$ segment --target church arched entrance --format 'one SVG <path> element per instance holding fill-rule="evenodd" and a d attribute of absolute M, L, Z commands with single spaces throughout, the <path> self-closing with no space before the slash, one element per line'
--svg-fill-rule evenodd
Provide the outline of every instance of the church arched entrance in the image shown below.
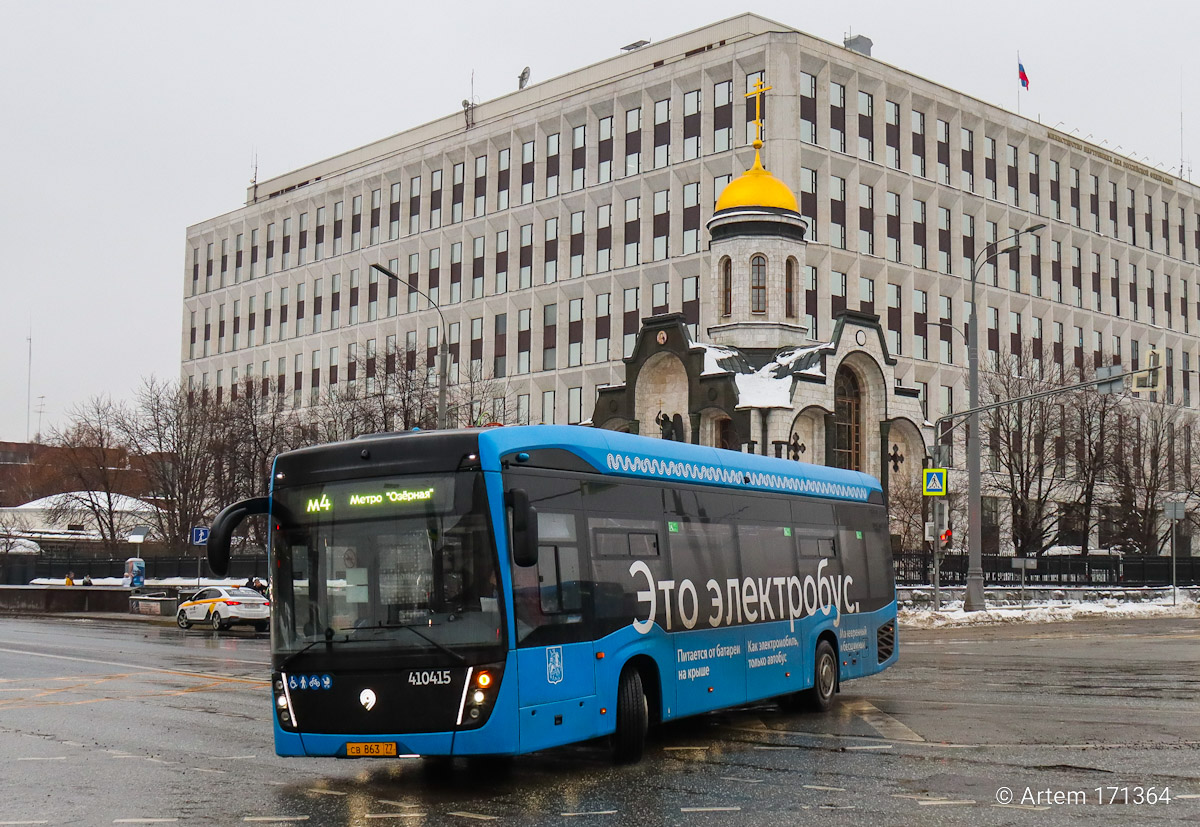
<path fill-rule="evenodd" d="M 860 471 L 864 470 L 863 430 L 862 423 L 862 393 L 858 377 L 849 367 L 842 365 L 836 373 L 834 388 L 835 393 L 833 463 L 836 467 Z"/>

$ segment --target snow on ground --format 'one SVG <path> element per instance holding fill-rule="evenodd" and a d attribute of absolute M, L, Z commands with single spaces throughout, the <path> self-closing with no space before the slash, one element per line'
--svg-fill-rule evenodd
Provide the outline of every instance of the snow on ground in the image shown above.
<path fill-rule="evenodd" d="M 152 590 L 156 588 L 177 587 L 240 586 L 245 585 L 247 578 L 200 578 L 173 577 L 157 579 L 146 579 L 144 590 Z M 92 586 L 124 586 L 122 577 L 100 577 L 93 578 Z M 36 578 L 30 581 L 30 585 L 41 586 L 51 585 L 60 586 L 65 585 L 65 578 Z M 82 585 L 82 575 L 75 576 L 75 586 Z"/>
<path fill-rule="evenodd" d="M 942 611 L 927 609 L 899 609 L 898 616 L 902 627 L 913 629 L 924 629 L 1008 623 L 1044 623 L 1094 618 L 1160 618 L 1169 617 L 1200 618 L 1200 603 L 1186 591 L 1181 589 L 1178 594 L 1178 604 L 1173 606 L 1170 592 L 1151 601 L 1137 602 L 1125 602 L 1112 599 L 1083 602 L 1054 601 L 1028 604 L 1026 608 L 1003 606 L 976 612 L 964 612 L 961 601 L 948 602 Z"/>

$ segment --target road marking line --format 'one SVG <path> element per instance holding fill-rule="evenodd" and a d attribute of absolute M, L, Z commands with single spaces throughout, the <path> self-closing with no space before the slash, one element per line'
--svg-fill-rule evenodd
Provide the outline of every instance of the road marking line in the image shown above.
<path fill-rule="evenodd" d="M 223 761 L 228 760 L 250 760 L 257 757 L 254 755 L 242 755 L 238 756 L 215 757 L 213 760 Z"/>
<path fill-rule="evenodd" d="M 904 799 L 908 799 L 916 801 L 942 801 L 949 800 L 944 796 L 939 796 L 919 794 L 893 794 L 889 797 Z"/>
<path fill-rule="evenodd" d="M 618 810 L 605 810 L 603 811 L 592 811 L 570 812 L 563 812 L 559 815 L 566 817 L 578 817 L 583 816 L 606 815 L 617 814 Z"/>
<path fill-rule="evenodd" d="M 762 783 L 762 779 L 745 778 L 737 777 L 722 777 L 722 780 L 744 783 Z"/>
<path fill-rule="evenodd" d="M 425 817 L 428 813 L 418 812 L 408 812 L 404 813 L 377 813 L 375 814 L 369 813 L 364 816 L 369 819 L 398 818 L 408 818 Z"/>
<path fill-rule="evenodd" d="M 831 786 L 813 785 L 807 785 L 801 785 L 806 789 L 822 791 L 839 792 L 846 792 L 845 788 Z"/>
<path fill-rule="evenodd" d="M 55 756 L 51 757 L 20 757 L 15 760 L 22 761 L 37 761 L 60 760 L 66 760 L 67 756 Z"/>
<path fill-rule="evenodd" d="M 797 746 L 781 745 L 758 745 L 753 748 L 759 750 L 795 750 L 800 748 Z"/>
<path fill-rule="evenodd" d="M 680 810 L 685 813 L 710 812 L 732 812 L 741 810 L 741 806 L 729 806 L 725 807 L 681 807 Z"/>
<path fill-rule="evenodd" d="M 974 800 L 919 800 L 917 803 L 922 806 L 963 805 L 972 805 L 977 802 Z"/>
<path fill-rule="evenodd" d="M 894 717 L 883 712 L 866 700 L 860 699 L 843 704 L 848 710 L 859 717 L 869 726 L 876 730 L 881 736 L 893 740 L 904 741 L 925 742 L 924 738 Z"/>
<path fill-rule="evenodd" d="M 881 744 L 877 745 L 857 745 L 847 746 L 843 748 L 848 751 L 857 750 L 857 751 L 876 750 L 889 750 L 893 748 L 893 745 L 889 744 Z"/>
<path fill-rule="evenodd" d="M 346 796 L 345 792 L 316 788 L 309 788 L 307 792 L 318 794 L 338 796 Z"/>
<path fill-rule="evenodd" d="M 197 772 L 203 772 L 224 774 L 227 772 L 219 769 L 211 768 L 190 768 L 190 771 Z"/>
<path fill-rule="evenodd" d="M 177 818 L 132 818 L 128 819 L 114 819 L 113 824 L 140 824 L 163 823 L 175 823 L 180 820 Z"/>
<path fill-rule="evenodd" d="M 1196 799 L 1200 799 L 1200 794 L 1181 794 L 1174 797 L 1185 800 Z"/>
<path fill-rule="evenodd" d="M 379 803 L 384 804 L 403 807 L 414 808 L 420 806 L 420 804 L 408 802 L 401 802 L 389 800 L 379 800 Z"/>
<path fill-rule="evenodd" d="M 1050 806 L 1044 805 L 1040 806 L 1036 805 L 1014 804 L 1007 804 L 993 803 L 991 806 L 999 808 L 1004 808 L 1034 811 L 1043 811 L 1051 809 Z"/>
<path fill-rule="evenodd" d="M 17 649 L 0 648 L 0 653 L 6 653 L 55 659 L 134 669 L 136 673 L 153 672 L 212 680 L 214 676 L 210 674 L 145 666 L 144 664 L 134 664 L 77 657 Z M 232 682 L 266 686 L 270 684 L 269 680 L 228 677 L 220 677 L 219 682 Z M 113 677 L 131 677 L 127 675 Z"/>
<path fill-rule="evenodd" d="M 456 816 L 480 820 L 498 820 L 499 816 L 488 815 L 468 812 L 450 812 L 446 815 Z"/>
<path fill-rule="evenodd" d="M 309 815 L 300 815 L 298 816 L 249 816 L 242 818 L 246 822 L 303 822 L 309 819 Z"/>

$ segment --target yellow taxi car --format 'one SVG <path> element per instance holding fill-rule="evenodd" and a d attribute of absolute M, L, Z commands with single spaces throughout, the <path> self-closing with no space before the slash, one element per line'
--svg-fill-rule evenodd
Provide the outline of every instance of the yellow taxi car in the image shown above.
<path fill-rule="evenodd" d="M 218 586 L 204 588 L 178 607 L 177 622 L 180 628 L 188 629 L 195 623 L 206 623 L 216 632 L 235 625 L 252 625 L 257 631 L 264 632 L 269 629 L 270 613 L 270 602 L 257 591 L 245 587 Z"/>

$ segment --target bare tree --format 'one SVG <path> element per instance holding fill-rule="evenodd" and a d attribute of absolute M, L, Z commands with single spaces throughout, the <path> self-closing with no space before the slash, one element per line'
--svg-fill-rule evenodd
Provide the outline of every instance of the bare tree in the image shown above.
<path fill-rule="evenodd" d="M 464 375 L 460 373 L 460 381 L 452 387 L 449 404 L 451 414 L 449 421 L 464 427 L 480 427 L 496 421 L 501 424 L 515 424 L 516 408 L 515 399 L 507 380 L 484 372 L 480 364 L 469 366 Z"/>
<path fill-rule="evenodd" d="M 419 365 L 416 351 L 393 348 L 384 353 L 382 367 L 376 356 L 362 352 L 355 366 L 355 377 L 361 375 L 359 394 L 361 401 L 362 433 L 376 433 L 434 427 L 436 420 L 437 381 L 429 369 Z"/>
<path fill-rule="evenodd" d="M 1017 403 L 994 409 L 981 416 L 982 434 L 991 451 L 992 471 L 985 483 L 1008 501 L 1014 550 L 1018 556 L 1037 556 L 1056 541 L 1059 515 L 1056 503 L 1071 486 L 1058 462 L 1059 445 L 1073 443 L 1074 417 L 1066 415 L 1062 398 L 1050 397 Z M 983 376 L 984 403 L 1014 399 L 1066 386 L 1062 370 L 1052 362 L 1048 370 L 1040 367 L 1029 354 L 1033 348 L 1026 346 L 1017 352 L 1000 354 L 994 369 Z"/>
<path fill-rule="evenodd" d="M 924 523 L 927 518 L 924 510 L 926 498 L 923 494 L 920 479 L 905 475 L 894 475 L 889 479 L 888 494 L 888 507 L 891 532 L 900 536 L 902 550 L 918 550 L 924 547 Z"/>
<path fill-rule="evenodd" d="M 190 397 L 177 383 L 164 382 L 152 377 L 143 382 L 137 393 L 134 407 L 122 410 L 117 419 L 117 427 L 130 453 L 132 463 L 144 476 L 150 492 L 161 508 L 153 515 L 154 528 L 165 543 L 177 550 L 187 547 L 191 527 L 204 524 L 216 511 L 213 487 L 214 470 L 211 450 L 219 417 L 215 416 L 214 403 Z"/>
<path fill-rule="evenodd" d="M 29 520 L 15 510 L 7 509 L 0 511 L 0 556 L 6 555 L 21 547 L 25 542 L 21 535 L 28 532 L 30 527 Z"/>
<path fill-rule="evenodd" d="M 1114 514 L 1119 540 L 1123 546 L 1148 554 L 1156 554 L 1167 538 L 1166 532 L 1160 531 L 1162 507 L 1168 500 L 1183 500 L 1188 494 L 1182 485 L 1189 472 L 1181 474 L 1180 462 L 1191 447 L 1185 444 L 1184 437 L 1194 431 L 1194 417 L 1184 409 L 1164 401 L 1137 401 L 1124 408 L 1118 417 L 1109 457 L 1115 500 Z"/>
<path fill-rule="evenodd" d="M 130 511 L 124 507 L 123 496 L 139 496 L 144 493 L 137 474 L 130 466 L 127 448 L 122 439 L 121 422 L 127 415 L 122 406 L 103 396 L 98 396 L 72 408 L 68 413 L 68 424 L 65 430 L 55 432 L 52 439 L 57 447 L 64 481 L 72 490 L 61 495 L 51 513 L 52 519 L 89 523 L 98 531 L 105 549 L 111 553 L 126 542 L 129 531 L 147 517 Z"/>
<path fill-rule="evenodd" d="M 1082 532 L 1081 555 L 1087 556 L 1089 548 L 1089 540 L 1092 529 L 1099 526 L 1102 509 L 1111 502 L 1111 490 L 1104 482 L 1110 471 L 1109 456 L 1113 436 L 1111 432 L 1123 397 L 1116 394 L 1102 394 L 1093 389 L 1085 389 L 1070 395 L 1069 410 L 1076 420 L 1073 427 L 1076 477 L 1078 488 L 1077 500 Z M 1081 371 L 1076 378 L 1077 383 L 1094 379 L 1094 373 Z"/>

